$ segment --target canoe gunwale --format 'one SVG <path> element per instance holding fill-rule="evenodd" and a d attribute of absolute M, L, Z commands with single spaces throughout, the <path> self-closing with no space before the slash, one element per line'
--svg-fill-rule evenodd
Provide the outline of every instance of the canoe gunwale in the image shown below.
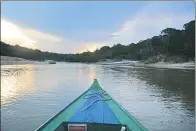
<path fill-rule="evenodd" d="M 106 92 L 107 94 L 116 105 L 129 117 L 138 127 L 142 130 L 148 131 L 147 128 L 145 128 L 138 120 L 137 121 L 135 117 L 128 112 L 125 108 L 120 105 L 122 104 L 120 104 L 114 99 L 113 98 L 111 95 Z M 98 86 L 103 90 L 103 89 L 99 84 L 98 82 Z M 126 126 L 128 126 L 127 124 Z"/>
<path fill-rule="evenodd" d="M 139 127 L 143 130 L 147 130 L 140 122 L 136 120 L 136 118 L 132 115 L 123 107 L 114 99 L 110 96 L 112 99 L 114 103 L 115 101 L 115 103 L 127 116 Z M 109 94 L 108 93 L 108 95 L 109 95 Z"/>

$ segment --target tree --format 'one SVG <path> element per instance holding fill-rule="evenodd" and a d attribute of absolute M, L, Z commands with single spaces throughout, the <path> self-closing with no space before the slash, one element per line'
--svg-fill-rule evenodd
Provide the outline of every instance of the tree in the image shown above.
<path fill-rule="evenodd" d="M 186 54 L 190 57 L 194 57 L 195 55 L 195 20 L 193 20 L 186 24 L 184 24 L 185 32 L 184 30 L 185 40 L 185 50 Z"/>

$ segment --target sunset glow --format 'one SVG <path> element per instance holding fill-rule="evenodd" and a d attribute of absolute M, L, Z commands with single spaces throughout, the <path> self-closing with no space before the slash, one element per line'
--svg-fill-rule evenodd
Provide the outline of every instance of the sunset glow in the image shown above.
<path fill-rule="evenodd" d="M 81 47 L 80 51 L 79 52 L 79 53 L 86 52 L 86 51 L 93 52 L 97 49 L 98 49 L 104 45 L 100 44 L 94 44 L 88 43 L 90 44 L 87 44 Z"/>
<path fill-rule="evenodd" d="M 34 50 L 35 46 L 33 43 L 35 43 L 35 41 L 30 39 L 31 38 L 26 37 L 22 31 L 22 29 L 16 25 L 12 23 L 5 20 L 1 20 L 1 40 L 8 43 L 12 45 L 16 45 L 17 44 L 21 46 L 29 48 L 33 48 Z"/>

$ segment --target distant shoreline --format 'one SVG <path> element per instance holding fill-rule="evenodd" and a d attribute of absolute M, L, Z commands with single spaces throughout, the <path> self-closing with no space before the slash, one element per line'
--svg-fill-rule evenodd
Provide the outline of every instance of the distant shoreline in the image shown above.
<path fill-rule="evenodd" d="M 157 68 L 173 69 L 186 69 L 195 70 L 195 63 L 194 61 L 182 62 L 162 62 L 164 61 L 151 63 L 146 63 L 146 61 L 123 61 L 115 62 L 111 60 L 107 60 L 109 61 L 97 62 L 97 64 L 104 65 L 120 66 L 133 67 L 142 67 Z"/>
<path fill-rule="evenodd" d="M 40 64 L 44 62 L 42 62 L 36 61 L 24 59 L 24 58 L 15 57 L 5 56 L 1 56 L 1 65 L 15 65 L 30 64 Z"/>
<path fill-rule="evenodd" d="M 159 62 L 150 64 L 146 64 L 138 61 L 137 63 L 133 64 L 122 64 L 106 63 L 98 63 L 96 64 L 105 65 L 109 65 L 114 66 L 125 67 L 123 66 L 130 67 L 143 67 L 154 68 L 169 69 L 182 69 L 195 70 L 195 63 L 193 61 L 180 63 L 175 63 Z"/>
<path fill-rule="evenodd" d="M 94 64 L 105 65 L 111 65 L 122 66 L 139 67 L 144 67 L 159 68 L 176 69 L 186 69 L 195 70 L 195 63 L 194 61 L 184 62 L 173 63 L 171 62 L 163 62 L 147 63 L 139 61 L 129 61 L 127 60 L 115 62 L 114 60 L 107 60 L 109 61 L 101 62 L 97 62 Z M 15 57 L 5 56 L 1 56 L 1 65 L 15 65 L 32 64 L 45 64 L 45 62 L 44 62 L 29 60 L 23 58 Z"/>
<path fill-rule="evenodd" d="M 187 59 L 182 56 L 172 56 L 161 54 L 156 56 L 150 57 L 148 59 L 140 61 L 141 62 L 138 62 L 136 66 L 152 67 L 159 68 L 163 68 L 180 69 L 195 69 L 195 63 L 194 59 Z"/>
<path fill-rule="evenodd" d="M 195 70 L 195 63 L 192 61 L 189 62 L 174 63 L 162 62 L 160 62 L 149 64 L 139 63 L 135 66 L 140 67 L 146 67 L 159 68 L 174 69 L 186 69 Z"/>

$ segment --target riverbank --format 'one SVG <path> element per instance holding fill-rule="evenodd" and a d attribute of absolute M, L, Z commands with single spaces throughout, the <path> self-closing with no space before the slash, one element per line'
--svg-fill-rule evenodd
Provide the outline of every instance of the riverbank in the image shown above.
<path fill-rule="evenodd" d="M 187 62 L 174 63 L 164 62 L 160 62 L 148 64 L 142 63 L 144 62 L 139 62 L 134 65 L 137 67 L 146 67 L 161 68 L 166 68 L 170 69 L 168 68 L 173 69 L 188 69 L 195 70 L 195 63 L 194 61 L 191 61 Z"/>
<path fill-rule="evenodd" d="M 178 63 L 171 61 L 165 62 L 163 61 L 151 63 L 151 62 L 147 60 L 145 61 L 134 61 L 124 60 L 120 61 L 109 60 L 105 61 L 95 63 L 97 64 L 104 65 L 109 65 L 124 66 L 141 67 L 161 68 L 181 69 L 188 69 L 195 70 L 195 63 L 194 61 L 182 62 L 176 62 Z M 35 61 L 29 60 L 22 58 L 17 57 L 1 56 L 1 65 L 14 65 L 31 64 L 45 64 L 45 62 Z"/>
<path fill-rule="evenodd" d="M 179 69 L 189 69 L 194 70 L 195 68 L 195 63 L 194 61 L 182 62 L 176 62 L 178 63 L 171 61 L 165 62 L 163 61 L 151 63 L 146 61 L 127 61 L 123 60 L 121 61 L 115 62 L 111 60 L 107 61 L 101 62 L 97 62 L 97 64 L 104 65 L 108 65 L 123 66 L 138 67 L 144 67 L 159 68 L 164 68 Z"/>
<path fill-rule="evenodd" d="M 29 60 L 17 57 L 2 56 L 1 57 L 1 65 L 13 65 L 28 64 L 40 64 L 44 62 L 42 62 Z"/>
<path fill-rule="evenodd" d="M 149 67 L 162 68 L 166 68 L 183 69 L 195 69 L 195 63 L 194 59 L 187 58 L 186 56 L 172 56 L 165 54 L 160 54 L 160 55 L 149 57 L 148 59 L 140 61 L 141 62 L 136 63 L 135 67 L 136 66 L 142 66 Z"/>

